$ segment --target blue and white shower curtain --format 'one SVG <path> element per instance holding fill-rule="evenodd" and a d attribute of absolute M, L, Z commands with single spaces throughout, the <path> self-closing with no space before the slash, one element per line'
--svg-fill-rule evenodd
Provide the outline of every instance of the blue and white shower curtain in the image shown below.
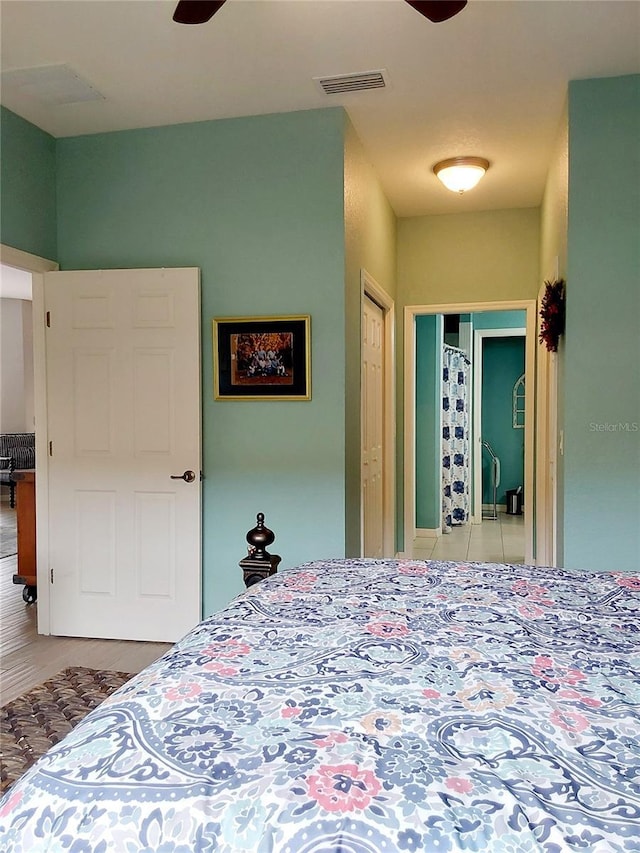
<path fill-rule="evenodd" d="M 443 493 L 442 510 L 442 520 L 443 530 L 448 533 L 454 525 L 465 524 L 469 518 L 470 496 L 470 469 L 469 406 L 470 390 L 469 385 L 470 363 L 463 351 L 445 344 L 443 352 L 442 413 L 442 489 Z"/>

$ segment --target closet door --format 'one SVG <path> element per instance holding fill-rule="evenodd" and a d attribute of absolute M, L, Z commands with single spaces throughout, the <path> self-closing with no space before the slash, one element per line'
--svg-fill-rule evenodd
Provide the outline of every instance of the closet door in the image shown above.
<path fill-rule="evenodd" d="M 384 314 L 380 307 L 365 295 L 363 301 L 362 330 L 362 495 L 363 556 L 379 558 L 383 556 L 384 550 L 384 378 Z"/>

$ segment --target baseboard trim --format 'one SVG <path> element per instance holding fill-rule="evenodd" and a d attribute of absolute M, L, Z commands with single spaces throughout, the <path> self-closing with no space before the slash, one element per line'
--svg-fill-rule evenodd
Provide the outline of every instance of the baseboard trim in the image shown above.
<path fill-rule="evenodd" d="M 482 513 L 488 513 L 493 511 L 493 504 L 482 504 Z M 497 504 L 496 508 L 498 513 L 507 514 L 506 504 Z M 522 504 L 522 512 L 512 515 L 519 515 L 523 516 L 525 513 L 525 508 Z"/>
<path fill-rule="evenodd" d="M 415 530 L 414 539 L 428 539 L 432 540 L 440 537 L 442 532 L 440 528 L 416 528 Z"/>

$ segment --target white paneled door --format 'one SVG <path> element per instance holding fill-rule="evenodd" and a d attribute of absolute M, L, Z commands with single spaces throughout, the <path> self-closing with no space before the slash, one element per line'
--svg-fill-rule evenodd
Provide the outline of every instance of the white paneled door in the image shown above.
<path fill-rule="evenodd" d="M 362 499 L 363 556 L 378 558 L 384 555 L 384 457 L 384 313 L 380 307 L 365 295 L 363 299 L 362 328 L 362 467 L 361 471 Z"/>
<path fill-rule="evenodd" d="M 200 327 L 199 270 L 192 268 L 55 272 L 45 274 L 47 403 L 50 624 L 51 634 L 83 637 L 175 641 L 199 620 L 201 596 L 200 377 Z"/>

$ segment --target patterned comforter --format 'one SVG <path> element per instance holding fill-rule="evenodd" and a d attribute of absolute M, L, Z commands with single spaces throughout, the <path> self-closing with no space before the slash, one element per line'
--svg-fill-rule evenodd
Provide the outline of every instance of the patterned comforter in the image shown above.
<path fill-rule="evenodd" d="M 585 851 L 603 853 L 640 852 L 640 578 L 625 574 L 591 574 L 495 564 L 350 560 L 313 562 L 279 574 L 247 590 L 220 613 L 201 623 L 170 651 L 108 699 L 10 789 L 0 803 L 0 849 L 5 853 L 48 851 L 189 853 L 208 851 L 303 853 L 381 853 L 388 851 Z"/>

